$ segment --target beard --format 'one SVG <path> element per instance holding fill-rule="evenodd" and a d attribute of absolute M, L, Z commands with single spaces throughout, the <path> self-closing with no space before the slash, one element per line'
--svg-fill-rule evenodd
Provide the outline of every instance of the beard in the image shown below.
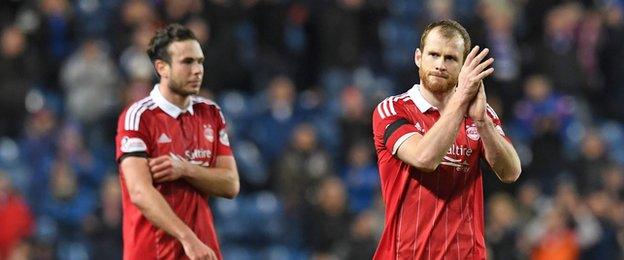
<path fill-rule="evenodd" d="M 168 85 L 169 89 L 174 93 L 181 96 L 186 96 L 195 95 L 199 93 L 199 88 L 195 89 L 189 88 L 185 88 L 185 85 L 170 79 Z"/>
<path fill-rule="evenodd" d="M 434 93 L 443 93 L 447 92 L 452 89 L 457 85 L 457 78 L 453 78 L 452 76 L 447 77 L 444 81 L 442 80 L 434 81 L 430 80 L 429 76 L 429 72 L 421 69 L 419 72 L 419 76 L 422 82 L 423 87 L 430 91 Z"/>

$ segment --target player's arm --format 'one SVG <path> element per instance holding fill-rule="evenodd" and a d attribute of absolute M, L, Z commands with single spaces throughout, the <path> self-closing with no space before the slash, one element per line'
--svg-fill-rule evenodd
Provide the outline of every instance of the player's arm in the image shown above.
<path fill-rule="evenodd" d="M 456 138 L 459 126 L 463 119 L 465 108 L 465 104 L 463 108 L 459 107 L 455 108 L 449 107 L 443 112 L 439 120 L 434 124 L 432 128 L 423 135 L 415 133 L 409 137 L 398 147 L 397 154 L 398 158 L 424 172 L 433 172 L 438 166 L 447 152 L 449 148 Z M 388 127 L 387 129 L 393 130 Z"/>
<path fill-rule="evenodd" d="M 458 85 L 445 108 L 443 108 L 440 118 L 425 135 L 415 134 L 411 136 L 401 144 L 397 151 L 397 156 L 405 162 L 423 171 L 430 172 L 435 170 L 438 166 L 451 145 L 455 140 L 460 125 L 463 120 L 468 107 L 479 89 L 479 82 L 493 72 L 493 68 L 486 68 L 494 62 L 492 58 L 482 61 L 489 52 L 487 48 L 479 52 L 479 47 L 475 46 L 467 56 L 458 77 Z"/>
<path fill-rule="evenodd" d="M 215 167 L 210 168 L 188 163 L 188 169 L 184 175 L 184 178 L 193 186 L 204 194 L 206 195 L 223 197 L 231 199 L 235 197 L 239 192 L 240 188 L 239 177 L 234 157 L 230 155 L 225 156 L 217 156 Z"/>
<path fill-rule="evenodd" d="M 469 108 L 469 115 L 473 118 L 482 141 L 486 160 L 492 168 L 500 180 L 506 183 L 510 183 L 516 181 L 519 177 L 521 173 L 521 163 L 517 153 L 511 142 L 502 135 L 502 128 L 500 128 L 501 134 L 498 129 L 492 118 L 487 113 L 487 109 L 486 96 L 483 83 L 481 81 L 479 91 Z M 493 117 L 499 118 L 492 112 Z"/>
<path fill-rule="evenodd" d="M 151 223 L 163 230 L 180 241 L 189 257 L 197 255 L 214 255 L 214 252 L 204 244 L 199 239 L 193 232 L 173 211 L 162 195 L 158 192 L 152 184 L 152 178 L 149 169 L 147 159 L 135 156 L 129 156 L 122 159 L 120 165 L 126 185 L 131 201 Z"/>
<path fill-rule="evenodd" d="M 509 141 L 499 134 L 495 127 L 494 123 L 490 117 L 485 117 L 485 120 L 481 122 L 476 122 L 477 128 L 483 143 L 486 161 L 492 168 L 500 180 L 506 183 L 510 183 L 516 181 L 519 177 L 521 173 L 521 163 L 517 153 L 510 141 Z"/>
<path fill-rule="evenodd" d="M 232 155 L 225 155 L 217 156 L 215 167 L 205 167 L 193 164 L 183 159 L 172 157 L 168 155 L 150 159 L 149 163 L 150 169 L 156 182 L 163 182 L 175 180 L 179 178 L 183 178 L 204 195 L 217 196 L 232 199 L 238 194 L 240 189 L 239 178 L 235 160 Z"/>

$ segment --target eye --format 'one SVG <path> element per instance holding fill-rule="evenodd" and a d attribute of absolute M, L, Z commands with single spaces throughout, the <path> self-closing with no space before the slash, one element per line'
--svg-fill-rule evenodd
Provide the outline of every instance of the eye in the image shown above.
<path fill-rule="evenodd" d="M 454 56 L 445 56 L 445 60 L 453 61 L 457 61 L 457 58 Z"/>

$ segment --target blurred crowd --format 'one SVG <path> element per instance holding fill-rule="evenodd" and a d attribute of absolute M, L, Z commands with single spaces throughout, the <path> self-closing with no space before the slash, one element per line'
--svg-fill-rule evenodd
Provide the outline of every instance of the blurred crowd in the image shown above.
<path fill-rule="evenodd" d="M 202 45 L 206 59 L 202 94 L 218 102 L 228 120 L 230 134 L 241 177 L 241 193 L 235 200 L 215 199 L 210 200 L 225 259 L 370 259 L 383 226 L 383 213 L 371 126 L 372 108 L 386 96 L 402 93 L 419 81 L 413 54 L 425 25 L 438 19 L 455 18 L 467 28 L 476 44 L 490 48 L 496 73 L 485 82 L 488 101 L 499 114 L 520 155 L 524 170 L 517 184 L 501 184 L 492 173 L 485 170 L 486 238 L 490 259 L 622 259 L 624 246 L 624 85 L 624 0 L 313 0 L 0 0 L 0 259 L 119 259 L 121 255 L 121 218 L 120 189 L 113 147 L 117 116 L 123 107 L 148 94 L 155 82 L 155 73 L 145 50 L 156 29 L 174 21 L 192 28 Z"/>

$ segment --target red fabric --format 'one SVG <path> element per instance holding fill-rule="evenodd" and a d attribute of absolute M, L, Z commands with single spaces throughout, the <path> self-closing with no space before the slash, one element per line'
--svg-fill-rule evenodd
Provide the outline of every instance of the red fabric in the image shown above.
<path fill-rule="evenodd" d="M 420 172 L 391 154 L 396 142 L 401 136 L 416 133 L 424 135 L 440 117 L 439 111 L 432 107 L 422 113 L 413 101 L 420 93 L 416 90 L 387 99 L 376 108 L 373 115 L 373 131 L 381 183 L 382 195 L 385 205 L 385 226 L 374 259 L 486 259 L 486 251 L 484 237 L 484 221 L 482 173 L 479 167 L 479 159 L 484 156 L 480 137 L 476 138 L 471 118 L 467 117 L 461 124 L 456 140 L 437 169 L 431 173 Z M 410 127 L 402 127 L 393 132 L 384 144 L 384 137 L 390 125 L 400 119 L 408 120 Z M 488 106 L 488 114 L 499 127 L 500 121 Z"/>
<path fill-rule="evenodd" d="M 0 259 L 6 259 L 14 248 L 14 247 L 18 245 L 21 240 L 27 237 L 31 234 L 33 226 L 33 218 L 28 206 L 19 195 L 9 195 L 5 201 L 0 200 Z"/>
<path fill-rule="evenodd" d="M 117 161 L 125 154 L 122 150 L 124 140 L 135 138 L 142 140 L 146 146 L 145 151 L 149 157 L 157 157 L 163 155 L 176 155 L 197 164 L 209 167 L 215 166 L 217 156 L 232 154 L 225 132 L 226 124 L 218 107 L 208 101 L 193 99 L 193 114 L 186 112 L 174 118 L 165 112 L 149 97 L 136 103 L 123 111 L 119 118 L 116 141 L 116 155 Z M 145 218 L 137 207 L 131 202 L 122 173 L 120 179 L 122 188 L 123 224 L 124 259 L 186 259 L 182 246 L 176 239 L 153 225 Z M 222 258 L 213 222 L 213 217 L 206 198 L 197 190 L 184 180 L 178 180 L 173 182 L 154 184 L 174 211 L 193 231 L 202 241 L 215 251 L 218 257 Z"/>

